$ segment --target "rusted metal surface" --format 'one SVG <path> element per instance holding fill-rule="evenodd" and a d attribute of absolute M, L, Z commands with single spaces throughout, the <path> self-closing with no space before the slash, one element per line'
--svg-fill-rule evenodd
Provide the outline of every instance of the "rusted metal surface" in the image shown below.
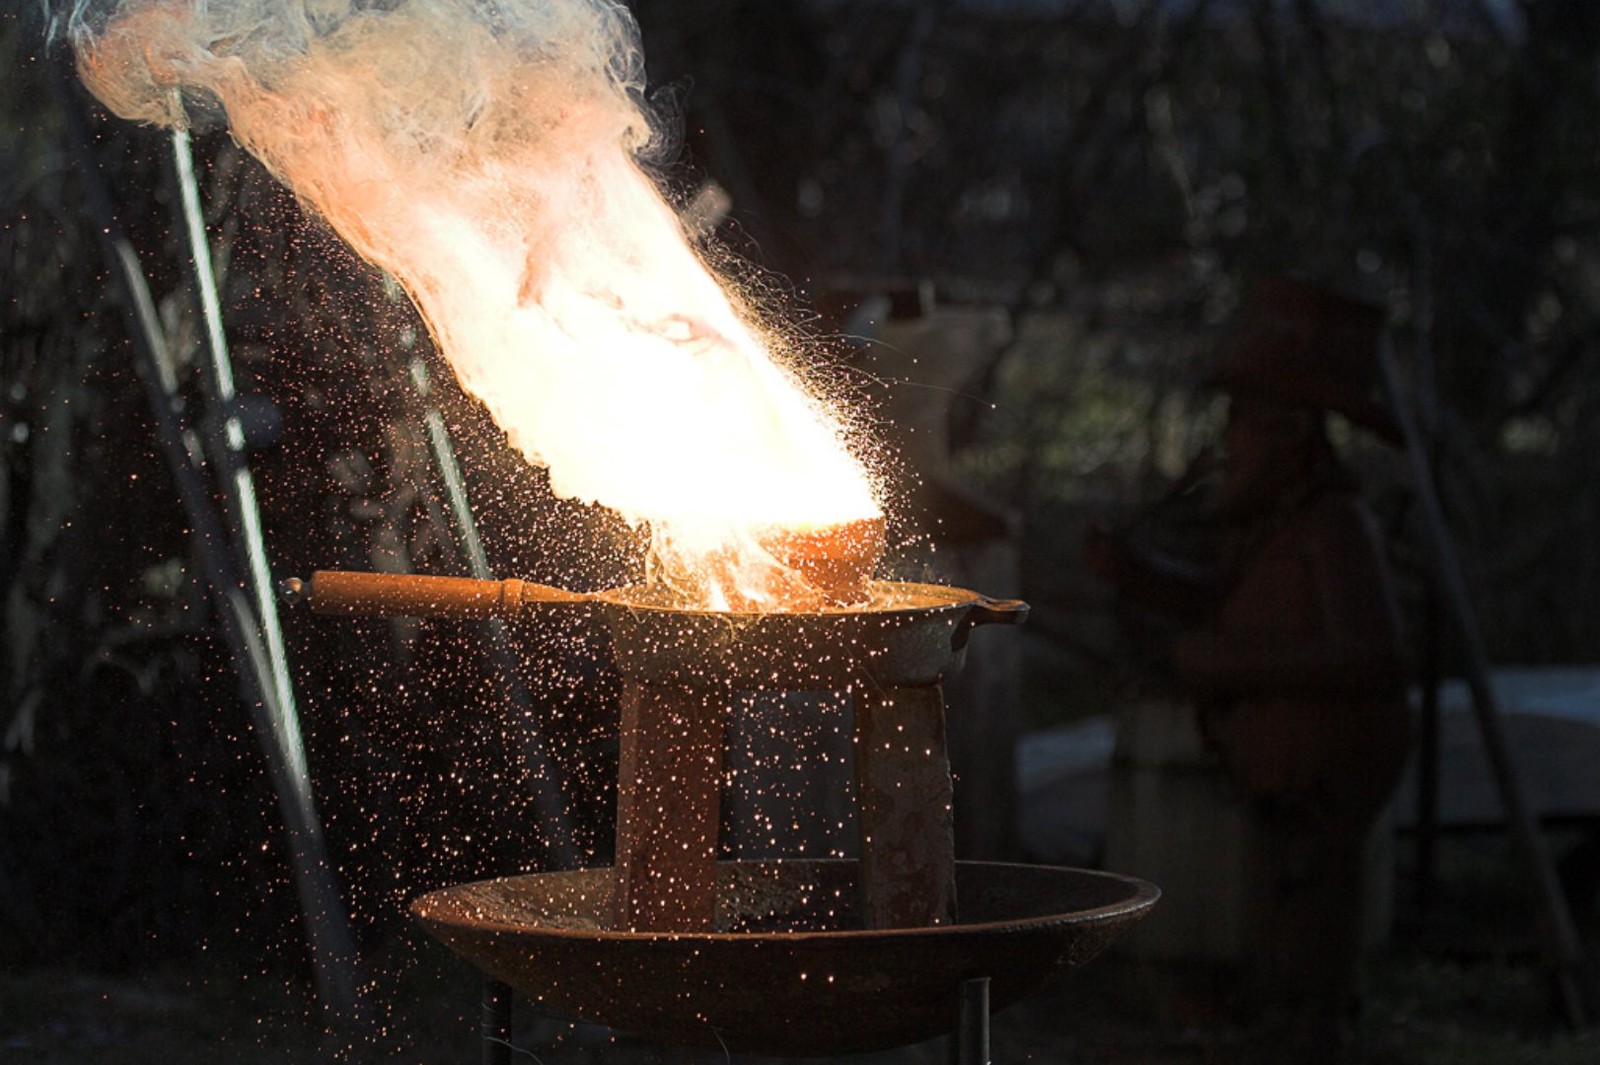
<path fill-rule="evenodd" d="M 622 689 L 616 830 L 616 893 L 611 926 L 621 930 L 687 932 L 712 930 L 715 916 L 716 858 L 722 787 L 724 732 L 727 716 L 724 692 L 627 681 Z"/>
<path fill-rule="evenodd" d="M 710 931 L 713 923 L 715 864 L 723 789 L 724 734 L 733 693 L 722 687 L 686 687 L 625 679 L 622 691 L 616 824 L 616 896 L 613 928 L 635 931 Z M 945 741 L 944 703 L 938 685 L 854 689 L 853 761 L 858 809 L 861 907 L 865 928 L 910 928 L 952 923 L 956 916 L 951 776 Z"/>
<path fill-rule="evenodd" d="M 689 685 L 715 684 L 745 690 L 841 690 L 854 684 L 903 685 L 935 684 L 961 666 L 970 629 L 983 624 L 1020 624 L 1028 607 L 1019 601 L 992 599 L 964 589 L 929 584 L 873 582 L 871 599 L 862 605 L 801 612 L 740 613 L 682 609 L 662 600 L 657 592 L 639 586 L 582 594 L 522 581 L 480 582 L 458 578 L 320 571 L 308 582 L 291 581 L 292 591 L 320 614 L 450 617 L 525 616 L 553 610 L 589 612 L 603 620 L 610 632 L 612 653 L 620 673 L 634 679 Z"/>
<path fill-rule="evenodd" d="M 861 930 L 857 863 L 844 860 L 718 864 L 716 930 L 702 933 L 656 934 L 610 930 L 614 882 L 610 868 L 524 876 L 449 887 L 418 898 L 410 909 L 427 930 L 467 960 L 555 1010 L 662 1042 L 752 1053 L 822 1055 L 883 1049 L 949 1032 L 957 1023 L 959 988 L 964 980 L 989 976 L 991 1005 L 998 1010 L 1032 992 L 1053 976 L 1090 960 L 1149 909 L 1160 893 L 1147 883 L 1109 873 L 975 862 L 956 865 L 963 912 L 955 925 L 903 930 Z"/>
<path fill-rule="evenodd" d="M 859 684 L 894 685 L 936 684 L 962 666 L 970 628 L 982 624 L 1019 622 L 1026 616 L 1026 604 L 991 600 L 967 590 L 935 585 L 877 582 L 871 603 L 849 609 L 740 615 L 675 610 L 621 598 L 627 607 L 606 612 L 616 667 L 626 676 L 687 684 L 713 683 L 744 690 L 839 690 Z"/>
<path fill-rule="evenodd" d="M 722 797 L 723 732 L 735 691 L 848 691 L 855 702 L 855 765 L 867 927 L 904 928 L 950 923 L 955 917 L 952 793 L 940 683 L 961 666 L 970 629 L 980 624 L 1017 623 L 1026 618 L 1026 603 L 993 600 L 964 589 L 922 584 L 875 582 L 869 603 L 849 608 L 755 614 L 686 610 L 661 601 L 659 591 L 635 587 L 583 595 L 519 581 L 487 581 L 323 571 L 298 590 L 319 613 L 479 617 L 546 609 L 594 611 L 607 624 L 615 666 L 624 679 L 618 793 L 615 928 L 637 931 L 682 932 L 709 929 L 717 828 Z"/>
<path fill-rule="evenodd" d="M 869 928 L 908 928 L 951 924 L 957 912 L 952 811 L 953 791 L 946 745 L 944 704 L 939 686 L 863 689 L 855 694 L 854 756 L 857 790 L 864 925 Z"/>

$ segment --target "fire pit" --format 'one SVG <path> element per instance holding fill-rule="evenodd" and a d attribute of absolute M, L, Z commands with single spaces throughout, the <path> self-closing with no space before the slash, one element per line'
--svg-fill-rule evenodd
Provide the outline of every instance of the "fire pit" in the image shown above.
<path fill-rule="evenodd" d="M 960 668 L 973 627 L 1022 622 L 1027 606 L 941 585 L 872 582 L 862 603 L 809 610 L 744 613 L 678 609 L 643 587 L 579 594 L 524 582 L 320 572 L 293 589 L 321 613 L 464 617 L 589 612 L 605 623 L 622 686 L 615 867 L 525 876 L 446 888 L 415 900 L 412 911 L 434 935 L 485 971 L 559 1010 L 662 1041 L 768 1052 L 839 1053 L 885 1047 L 929 1037 L 951 1029 L 956 990 L 965 980 L 986 976 L 1003 1006 L 1061 970 L 1086 961 L 1154 903 L 1157 891 L 1137 880 L 1077 870 L 954 862 L 942 680 Z M 851 696 L 860 857 L 857 861 L 717 862 L 724 736 L 734 692 L 842 690 Z"/>

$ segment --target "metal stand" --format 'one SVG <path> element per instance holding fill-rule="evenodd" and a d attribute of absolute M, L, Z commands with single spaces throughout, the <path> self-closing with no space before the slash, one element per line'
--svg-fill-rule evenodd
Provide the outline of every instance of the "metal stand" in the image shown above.
<path fill-rule="evenodd" d="M 951 1065 L 991 1065 L 990 1040 L 989 976 L 963 980 L 958 989 L 957 1026 L 951 1041 Z M 512 990 L 507 984 L 485 975 L 482 986 L 480 1035 L 483 1065 L 510 1065 L 514 1048 L 512 1042 Z"/>
<path fill-rule="evenodd" d="M 482 1048 L 482 1065 L 510 1065 L 512 1058 L 512 989 L 504 983 L 490 976 L 485 976 L 482 986 L 480 1033 Z"/>
<path fill-rule="evenodd" d="M 547 866 L 559 869 L 575 868 L 581 861 L 567 809 L 566 790 L 558 767 L 549 754 L 547 739 L 533 698 L 519 677 L 519 664 L 503 619 L 490 617 L 481 622 L 499 675 L 507 679 L 506 692 L 523 725 L 519 730 Z M 416 394 L 423 404 L 422 416 L 431 453 L 441 481 L 455 529 L 457 546 L 472 576 L 480 580 L 494 579 L 467 496 L 466 484 L 442 411 L 434 401 L 432 381 L 425 360 L 416 356 L 407 368 Z"/>
<path fill-rule="evenodd" d="M 989 1010 L 990 977 L 980 977 L 964 980 L 959 989 L 958 1024 L 952 1045 L 952 1057 L 955 1065 L 990 1065 Z"/>
<path fill-rule="evenodd" d="M 943 696 L 940 685 L 862 687 L 853 692 L 854 716 L 853 738 L 864 922 L 867 928 L 916 928 L 952 924 L 957 916 L 953 824 L 953 785 L 949 764 Z"/>
<path fill-rule="evenodd" d="M 713 932 L 716 913 L 716 867 L 728 694 L 726 690 L 624 680 L 620 703 L 613 929 L 626 931 Z"/>
<path fill-rule="evenodd" d="M 1404 402 L 1388 336 L 1380 343 L 1378 357 L 1385 391 L 1394 414 L 1401 427 L 1419 501 L 1432 541 L 1436 579 L 1446 607 L 1462 641 L 1474 714 L 1518 855 L 1531 876 L 1544 961 L 1554 977 L 1565 1018 L 1575 1028 L 1585 1027 L 1600 1000 L 1595 981 L 1534 813 L 1530 809 L 1504 733 L 1502 718 L 1488 673 L 1488 655 L 1467 592 L 1466 582 L 1454 541 L 1447 526 L 1420 435 L 1408 405 Z"/>
<path fill-rule="evenodd" d="M 690 686 L 624 678 L 621 698 L 613 929 L 629 931 L 710 932 L 715 925 L 719 815 L 724 785 L 725 732 L 735 691 L 720 686 Z M 954 923 L 957 909 L 952 821 L 952 783 L 946 746 L 944 704 L 939 684 L 877 688 L 863 685 L 851 691 L 855 711 L 854 762 L 860 836 L 861 900 L 865 928 L 926 928 Z"/>
<path fill-rule="evenodd" d="M 1418 777 L 1415 814 L 1416 832 L 1415 838 L 1417 902 L 1420 912 L 1431 912 L 1437 898 L 1437 876 L 1438 806 L 1441 728 L 1440 690 L 1442 682 L 1441 644 L 1442 626 L 1440 595 L 1431 578 L 1425 592 L 1422 638 L 1422 671 L 1419 680 L 1421 694 L 1419 732 L 1417 740 Z"/>
<path fill-rule="evenodd" d="M 143 384 L 160 444 L 192 534 L 191 543 L 241 683 L 244 698 L 286 828 L 288 851 L 320 996 L 333 1017 L 346 1022 L 358 1018 L 360 977 L 353 936 L 326 850 L 307 771 L 305 755 L 275 612 L 252 484 L 242 456 L 243 436 L 233 408 L 231 374 L 217 316 L 218 308 L 185 136 L 174 139 L 175 158 L 193 256 L 194 280 L 206 319 L 213 412 L 209 433 L 198 432 L 186 402 L 155 302 L 136 252 L 122 228 L 94 154 L 75 77 L 59 57 L 53 83 L 65 122 L 69 150 L 73 153 L 109 271 L 121 286 L 136 372 Z M 219 487 L 227 504 L 220 512 L 214 497 Z"/>

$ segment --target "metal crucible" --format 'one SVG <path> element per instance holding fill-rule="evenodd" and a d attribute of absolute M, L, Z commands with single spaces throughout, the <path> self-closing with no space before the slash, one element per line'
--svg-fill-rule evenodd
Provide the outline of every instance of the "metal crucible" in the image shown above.
<path fill-rule="evenodd" d="M 613 927 L 623 931 L 708 932 L 714 922 L 717 844 L 726 727 L 734 692 L 765 691 L 848 691 L 854 704 L 853 739 L 861 864 L 861 913 L 866 928 L 906 928 L 950 924 L 956 917 L 952 798 L 941 683 L 961 666 L 970 630 L 982 624 L 1017 624 L 1026 616 L 1026 605 L 940 585 L 874 582 L 865 604 L 804 611 L 741 613 L 685 609 L 663 602 L 659 592 L 637 586 L 582 594 L 516 580 L 497 582 L 323 571 L 298 590 L 318 613 L 446 617 L 548 616 L 555 611 L 578 611 L 599 618 L 610 634 L 610 651 L 622 680 Z"/>

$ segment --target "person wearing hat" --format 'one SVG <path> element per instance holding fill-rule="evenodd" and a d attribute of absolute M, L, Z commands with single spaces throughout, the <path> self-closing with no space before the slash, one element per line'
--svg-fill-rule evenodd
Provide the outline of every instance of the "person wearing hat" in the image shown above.
<path fill-rule="evenodd" d="M 1327 435 L 1326 414 L 1332 411 L 1396 444 L 1402 439 L 1397 423 L 1370 397 L 1383 321 L 1381 310 L 1311 286 L 1271 278 L 1254 284 L 1240 313 L 1227 363 L 1211 380 L 1230 400 L 1216 513 L 1222 550 L 1214 567 L 1198 567 L 1137 549 L 1118 534 L 1093 529 L 1085 543 L 1085 563 L 1125 596 L 1180 624 L 1167 657 L 1179 684 L 1196 698 L 1202 732 L 1228 778 L 1249 804 L 1261 841 L 1256 864 L 1254 958 L 1263 1003 L 1281 1008 L 1301 1060 L 1337 1058 L 1342 1018 L 1356 996 L 1363 846 L 1368 831 L 1398 781 L 1408 750 L 1409 711 L 1405 700 L 1399 613 L 1377 525 Z"/>

